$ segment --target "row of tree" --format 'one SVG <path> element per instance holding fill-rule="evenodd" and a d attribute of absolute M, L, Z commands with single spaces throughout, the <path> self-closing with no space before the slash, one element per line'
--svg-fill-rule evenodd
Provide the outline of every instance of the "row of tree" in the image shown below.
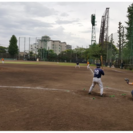
<path fill-rule="evenodd" d="M 118 31 L 118 43 L 117 45 L 119 49 L 119 51 L 118 54 L 119 52 L 118 60 L 119 58 L 118 65 L 122 64 L 120 65 L 125 64 L 125 65 L 127 64 L 130 68 L 131 70 L 133 67 L 132 68 L 133 62 L 133 3 L 128 7 L 127 12 L 127 19 L 128 19 L 126 23 L 126 25 L 128 26 L 124 27 L 121 22 L 119 22 Z M 125 27 L 126 29 L 126 33 L 125 33 L 124 29 Z"/>

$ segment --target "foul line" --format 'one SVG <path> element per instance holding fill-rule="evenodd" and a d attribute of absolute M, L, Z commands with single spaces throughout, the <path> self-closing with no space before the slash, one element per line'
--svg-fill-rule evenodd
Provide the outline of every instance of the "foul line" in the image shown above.
<path fill-rule="evenodd" d="M 94 75 L 94 73 L 90 67 L 89 68 L 93 75 Z"/>
<path fill-rule="evenodd" d="M 111 71 L 115 71 L 117 72 L 124 73 L 121 71 L 113 70 Z"/>
<path fill-rule="evenodd" d="M 126 92 L 130 92 L 131 91 L 122 90 L 109 87 L 105 87 L 103 88 L 109 89 L 113 89 L 114 90 Z"/>
<path fill-rule="evenodd" d="M 70 92 L 70 90 L 66 90 L 62 89 L 64 90 L 60 89 L 50 88 L 52 89 L 48 88 L 38 87 L 32 87 L 18 86 L 0 86 L 0 88 L 15 88 L 22 89 L 20 88 L 31 89 L 37 89 L 50 90 L 58 90 L 59 91 Z"/>
<path fill-rule="evenodd" d="M 74 90 L 69 91 L 71 90 L 62 89 L 64 90 L 60 89 L 50 88 L 36 87 L 32 87 L 18 86 L 0 86 L 0 88 L 14 88 L 12 89 L 16 88 L 21 89 L 23 88 L 28 89 L 37 89 L 48 90 L 59 91 L 68 92 L 68 93 Z M 128 92 L 128 93 L 131 91 L 122 90 L 114 88 L 108 87 L 104 87 L 104 89 L 110 89 L 124 92 Z M 71 93 L 76 94 L 74 92 Z"/>

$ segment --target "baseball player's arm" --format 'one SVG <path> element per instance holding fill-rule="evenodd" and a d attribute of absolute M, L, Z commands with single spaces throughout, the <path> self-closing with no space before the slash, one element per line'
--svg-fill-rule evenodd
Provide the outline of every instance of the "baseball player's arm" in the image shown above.
<path fill-rule="evenodd" d="M 104 75 L 104 71 L 102 70 L 101 69 L 101 74 Z"/>

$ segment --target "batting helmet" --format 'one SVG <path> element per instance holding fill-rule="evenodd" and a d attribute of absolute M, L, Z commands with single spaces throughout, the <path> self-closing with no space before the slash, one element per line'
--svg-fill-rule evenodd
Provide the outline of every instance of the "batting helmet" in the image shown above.
<path fill-rule="evenodd" d="M 97 68 L 98 67 L 102 66 L 100 64 L 96 64 Z"/>

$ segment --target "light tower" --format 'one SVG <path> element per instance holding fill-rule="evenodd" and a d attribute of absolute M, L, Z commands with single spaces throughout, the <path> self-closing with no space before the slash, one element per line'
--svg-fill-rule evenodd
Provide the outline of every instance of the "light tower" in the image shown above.
<path fill-rule="evenodd" d="M 92 29 L 91 40 L 91 45 L 95 43 L 96 43 L 96 38 L 95 25 L 95 21 L 96 23 L 95 18 L 96 18 L 94 13 L 93 15 L 92 13 L 91 18 Z"/>
<path fill-rule="evenodd" d="M 109 22 L 109 8 L 106 8 L 104 15 L 102 16 L 101 23 L 100 32 L 99 39 L 99 43 L 102 47 L 104 49 L 108 46 L 104 46 L 107 45 L 108 40 L 108 36 Z"/>

